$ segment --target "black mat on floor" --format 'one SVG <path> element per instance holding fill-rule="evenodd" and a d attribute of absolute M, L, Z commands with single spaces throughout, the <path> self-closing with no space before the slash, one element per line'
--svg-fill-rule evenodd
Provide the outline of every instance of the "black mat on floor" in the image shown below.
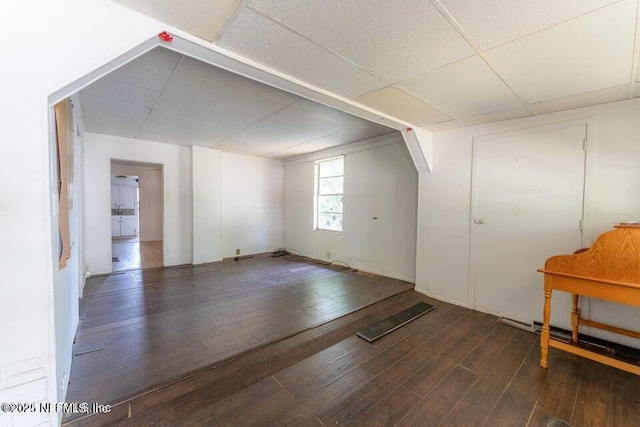
<path fill-rule="evenodd" d="M 119 261 L 118 257 L 112 257 L 112 262 L 119 262 Z"/>
<path fill-rule="evenodd" d="M 421 302 L 382 321 L 363 330 L 357 332 L 358 336 L 370 342 L 371 342 L 393 331 L 434 309 L 435 307 L 425 302 Z"/>

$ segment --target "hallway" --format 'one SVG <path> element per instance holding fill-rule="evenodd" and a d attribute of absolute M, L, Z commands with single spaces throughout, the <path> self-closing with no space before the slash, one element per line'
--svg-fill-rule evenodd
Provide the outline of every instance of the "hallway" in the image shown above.
<path fill-rule="evenodd" d="M 139 237 L 125 239 L 112 239 L 112 268 L 114 272 L 138 269 L 156 268 L 163 266 L 163 250 L 162 241 L 152 241 L 140 242 Z"/>

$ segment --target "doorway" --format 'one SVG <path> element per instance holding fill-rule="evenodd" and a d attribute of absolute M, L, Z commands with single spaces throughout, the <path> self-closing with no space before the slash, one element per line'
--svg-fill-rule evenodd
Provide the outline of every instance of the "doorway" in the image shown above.
<path fill-rule="evenodd" d="M 584 189 L 586 124 L 521 131 L 484 137 L 474 142 L 474 163 L 472 196 L 470 298 L 477 310 L 493 313 L 527 323 L 541 319 L 543 302 L 542 275 L 535 270 L 544 266 L 546 259 L 554 255 L 571 253 L 582 246 L 582 225 L 584 208 Z M 561 307 L 553 312 L 558 316 L 551 321 L 560 326 L 569 325 L 570 302 L 568 296 L 559 294 L 553 304 Z"/>
<path fill-rule="evenodd" d="M 140 269 L 163 267 L 163 216 L 162 165 L 142 163 L 118 160 L 111 160 L 111 224 L 112 246 L 112 272 Z"/>

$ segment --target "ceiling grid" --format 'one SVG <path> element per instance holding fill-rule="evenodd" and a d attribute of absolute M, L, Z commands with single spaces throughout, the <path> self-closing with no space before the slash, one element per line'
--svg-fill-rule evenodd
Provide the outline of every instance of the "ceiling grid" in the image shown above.
<path fill-rule="evenodd" d="M 517 118 L 632 98 L 640 94 L 640 45 L 638 0 L 534 0 L 523 2 L 508 0 L 431 0 L 427 2 L 367 0 L 309 2 L 305 0 L 221 0 L 214 3 L 207 0 L 189 0 L 178 7 L 169 0 L 116 0 L 121 3 L 210 41 L 230 52 L 394 118 L 433 131 Z M 144 128 L 135 136 L 174 139 L 179 135 L 171 130 L 172 123 L 190 127 L 185 143 L 209 146 L 238 145 L 240 136 L 251 142 L 259 137 L 250 130 L 255 126 L 275 138 L 290 127 L 304 130 L 300 135 L 263 151 L 248 143 L 255 154 L 278 156 L 289 151 L 345 143 L 349 138 L 392 130 L 379 125 L 360 124 L 362 131 L 336 128 L 330 123 L 300 115 L 281 95 L 267 101 L 241 95 L 242 103 L 232 95 L 244 84 L 224 89 L 224 82 L 213 88 L 189 75 L 181 75 L 180 85 L 167 82 L 167 90 L 159 94 L 143 79 L 162 79 L 162 72 L 145 73 L 144 66 L 132 67 L 129 81 L 108 78 L 83 90 L 83 98 L 96 131 L 107 132 L 111 121 L 122 120 L 120 135 L 128 134 L 148 111 Z M 171 113 L 198 116 L 198 120 L 172 119 Z M 229 76 L 212 73 L 211 82 Z M 148 128 L 153 124 L 159 127 L 153 132 Z M 167 123 L 154 123 L 161 118 Z"/>

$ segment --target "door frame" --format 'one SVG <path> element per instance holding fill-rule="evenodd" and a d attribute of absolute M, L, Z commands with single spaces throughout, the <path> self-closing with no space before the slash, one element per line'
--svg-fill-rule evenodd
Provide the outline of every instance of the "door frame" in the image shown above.
<path fill-rule="evenodd" d="M 595 201 L 595 150 L 597 142 L 597 117 L 586 117 L 548 124 L 515 129 L 476 136 L 472 137 L 472 156 L 470 189 L 469 230 L 469 259 L 468 282 L 468 307 L 476 310 L 476 293 L 477 279 L 476 268 L 478 260 L 476 250 L 477 246 L 476 225 L 473 221 L 476 212 L 478 176 L 478 151 L 480 143 L 505 138 L 577 126 L 586 126 L 586 147 L 584 165 L 583 192 L 583 209 L 582 213 L 583 229 L 581 236 L 581 246 L 590 245 L 595 237 L 593 233 Z M 588 299 L 581 299 L 581 308 L 588 317 L 590 309 L 590 303 Z"/>

